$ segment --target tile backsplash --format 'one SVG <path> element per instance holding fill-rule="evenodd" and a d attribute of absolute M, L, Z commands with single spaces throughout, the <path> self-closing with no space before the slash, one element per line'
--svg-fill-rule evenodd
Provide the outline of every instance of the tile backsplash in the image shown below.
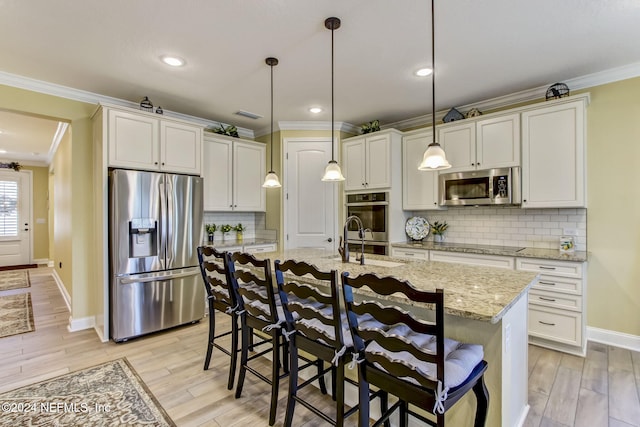
<path fill-rule="evenodd" d="M 445 221 L 450 225 L 445 234 L 446 242 L 506 246 L 517 246 L 538 248 L 555 249 L 559 248 L 559 240 L 569 228 L 578 232 L 575 238 L 576 250 L 583 251 L 587 250 L 587 237 L 586 233 L 587 209 L 582 208 L 572 209 L 568 208 L 556 209 L 524 209 L 514 206 L 498 207 L 458 207 L 440 211 L 426 211 L 412 212 L 413 215 L 424 216 L 431 224 L 435 221 Z M 431 235 L 427 239 L 433 239 Z"/>
<path fill-rule="evenodd" d="M 240 223 L 247 228 L 244 232 L 244 237 L 248 239 L 258 237 L 265 228 L 266 220 L 266 215 L 262 212 L 204 212 L 204 224 L 216 224 L 218 228 L 222 225 L 227 224 L 235 226 Z M 215 234 L 216 239 L 223 238 L 219 230 Z"/>

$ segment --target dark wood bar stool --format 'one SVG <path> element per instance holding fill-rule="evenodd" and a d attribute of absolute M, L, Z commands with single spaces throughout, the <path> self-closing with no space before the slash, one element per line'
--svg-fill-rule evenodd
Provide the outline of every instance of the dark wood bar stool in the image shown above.
<path fill-rule="evenodd" d="M 207 297 L 209 321 L 209 332 L 207 350 L 204 363 L 204 369 L 208 371 L 214 347 L 230 356 L 230 364 L 227 389 L 232 390 L 234 383 L 239 349 L 238 342 L 239 330 L 238 319 L 236 315 L 237 304 L 234 292 L 231 288 L 228 273 L 225 268 L 224 253 L 207 246 L 202 246 L 197 248 L 199 264 Z M 216 335 L 216 327 L 215 314 L 216 310 L 230 316 L 231 328 Z M 228 350 L 215 341 L 231 334 L 231 345 Z"/>
<path fill-rule="evenodd" d="M 288 427 L 292 426 L 295 404 L 299 403 L 332 425 L 342 426 L 345 418 L 357 411 L 357 406 L 346 412 L 344 406 L 345 364 L 351 357 L 353 346 L 344 311 L 340 309 L 337 271 L 322 272 L 308 263 L 288 260 L 282 263 L 276 260 L 275 265 L 276 280 L 287 325 L 287 335 L 289 342 L 290 366 L 289 388 L 284 426 Z M 333 418 L 299 396 L 298 391 L 318 380 L 324 392 L 324 375 L 331 370 L 333 397 L 336 402 L 336 414 Z M 318 374 L 299 384 L 298 379 L 298 363 L 299 351 L 303 351 L 328 364 L 326 368 L 319 370 Z M 318 286 L 300 281 L 304 275 L 309 275 L 323 285 Z"/>
<path fill-rule="evenodd" d="M 483 350 L 481 345 L 465 344 L 444 338 L 444 293 L 441 288 L 431 292 L 417 290 L 409 282 L 390 277 L 379 277 L 372 274 L 365 274 L 352 278 L 343 272 L 342 284 L 348 318 L 358 356 L 360 416 L 359 426 L 369 425 L 368 393 L 371 384 L 399 399 L 374 425 L 379 425 L 399 408 L 400 426 L 407 426 L 409 414 L 432 426 L 445 426 L 445 412 L 470 390 L 474 392 L 477 402 L 474 427 L 485 426 L 489 399 L 483 376 L 487 368 L 487 362 L 483 360 Z M 429 322 L 415 318 L 410 312 L 400 309 L 387 299 L 363 297 L 360 301 L 354 301 L 353 288 L 371 291 L 381 296 L 403 294 L 411 301 L 433 304 L 436 322 Z M 358 322 L 358 316 L 368 315 L 391 327 L 386 330 L 368 327 Z M 436 415 L 436 422 L 411 410 L 409 404 Z"/>

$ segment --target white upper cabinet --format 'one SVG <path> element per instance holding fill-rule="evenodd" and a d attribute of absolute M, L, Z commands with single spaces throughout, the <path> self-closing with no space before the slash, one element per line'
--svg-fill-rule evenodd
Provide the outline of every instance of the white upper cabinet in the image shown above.
<path fill-rule="evenodd" d="M 438 205 L 438 171 L 419 171 L 418 167 L 428 146 L 432 141 L 432 131 L 427 131 L 403 136 L 402 141 L 403 197 L 402 198 L 404 210 L 429 210 L 442 208 Z"/>
<path fill-rule="evenodd" d="M 393 130 L 387 130 L 348 139 L 343 142 L 343 173 L 345 177 L 345 191 L 366 190 L 389 188 L 392 184 L 391 174 L 392 154 L 392 144 L 400 144 L 400 132 Z"/>
<path fill-rule="evenodd" d="M 143 113 L 138 113 L 109 109 L 107 114 L 108 120 L 108 138 L 109 166 L 145 170 L 152 170 L 200 175 L 202 140 L 202 130 L 200 126 L 160 119 Z"/>
<path fill-rule="evenodd" d="M 161 170 L 189 174 L 195 174 L 200 175 L 201 169 L 202 127 L 187 125 L 180 123 L 160 120 L 160 148 Z"/>
<path fill-rule="evenodd" d="M 522 112 L 522 208 L 569 207 L 586 207 L 585 162 L 585 116 L 587 97 L 569 102 L 561 102 L 545 107 Z"/>
<path fill-rule="evenodd" d="M 206 136 L 204 140 L 203 157 L 204 197 L 204 211 L 266 211 L 266 197 L 265 190 L 262 186 L 266 172 L 266 148 L 264 144 L 221 137 Z"/>
<path fill-rule="evenodd" d="M 449 172 L 465 170 L 474 170 L 476 165 L 476 127 L 475 122 L 463 123 L 445 126 L 437 129 L 438 135 L 438 141 L 444 150 L 447 158 L 452 167 L 444 172 Z"/>
<path fill-rule="evenodd" d="M 487 169 L 520 166 L 520 148 L 521 144 L 520 133 L 520 114 L 512 114 L 504 116 L 481 120 L 476 121 L 476 167 L 479 169 Z"/>
<path fill-rule="evenodd" d="M 448 160 L 453 167 L 445 172 L 465 171 L 516 166 L 520 166 L 520 115 L 516 113 L 487 119 L 475 119 L 471 121 L 466 120 L 460 123 L 444 125 L 438 129 L 439 142 L 445 151 Z"/>

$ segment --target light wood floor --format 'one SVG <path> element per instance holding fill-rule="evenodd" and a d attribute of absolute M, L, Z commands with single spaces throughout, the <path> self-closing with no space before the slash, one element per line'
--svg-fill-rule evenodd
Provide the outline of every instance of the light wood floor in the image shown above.
<path fill-rule="evenodd" d="M 0 393 L 26 385 L 121 357 L 126 357 L 170 416 L 178 426 L 267 426 L 270 389 L 268 385 L 247 374 L 242 398 L 235 400 L 233 392 L 226 389 L 228 357 L 214 359 L 208 372 L 202 369 L 208 329 L 207 321 L 119 344 L 100 342 L 93 330 L 70 333 L 67 329 L 69 314 L 48 268 L 30 269 L 32 288 L 6 291 L 1 294 L 32 292 L 36 332 L 0 338 Z M 529 346 L 529 401 L 532 407 L 525 426 L 640 426 L 640 353 L 597 344 L 590 344 L 587 357 L 581 358 L 533 346 Z M 294 425 L 307 427 L 324 425 L 318 418 L 300 406 L 296 411 Z M 317 407 L 332 414 L 333 401 L 316 390 L 309 391 Z M 285 399 L 287 383 L 282 384 L 276 425 L 281 425 L 286 405 Z M 347 425 L 356 425 L 356 419 L 352 417 Z M 265 373 L 269 372 L 269 362 L 265 360 Z"/>

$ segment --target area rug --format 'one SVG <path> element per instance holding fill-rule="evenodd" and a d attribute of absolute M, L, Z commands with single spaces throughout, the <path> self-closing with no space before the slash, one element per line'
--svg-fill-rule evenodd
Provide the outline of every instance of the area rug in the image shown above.
<path fill-rule="evenodd" d="M 12 295 L 0 296 L 0 338 L 12 335 L 35 331 L 33 315 L 33 311 L 30 292 Z"/>
<path fill-rule="evenodd" d="M 2 408 L 2 417 L 0 417 L 0 426 L 112 426 L 176 426 L 126 359 L 122 358 L 17 389 L 0 395 L 0 404 Z"/>
<path fill-rule="evenodd" d="M 29 275 L 27 270 L 16 270 L 14 271 L 0 271 L 0 291 L 23 288 L 30 287 Z"/>

